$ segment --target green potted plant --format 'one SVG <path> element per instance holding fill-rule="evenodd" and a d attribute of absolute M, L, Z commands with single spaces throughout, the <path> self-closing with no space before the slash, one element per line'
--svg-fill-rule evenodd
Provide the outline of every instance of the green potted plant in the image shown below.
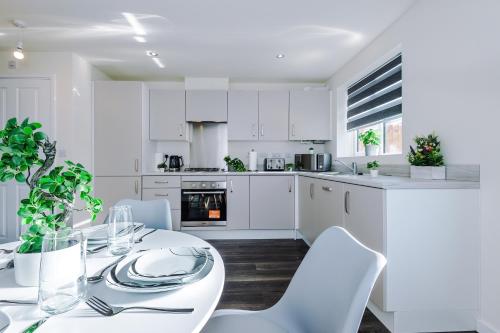
<path fill-rule="evenodd" d="M 246 167 L 245 167 L 243 162 L 238 158 L 236 158 L 232 159 L 229 155 L 225 157 L 224 156 L 224 161 L 225 161 L 228 167 L 228 171 L 240 172 L 244 172 L 247 171 Z"/>
<path fill-rule="evenodd" d="M 426 136 L 416 136 L 414 140 L 416 144 L 416 148 L 410 147 L 410 151 L 408 154 L 408 160 L 411 165 L 410 170 L 411 178 L 424 179 L 446 179 L 446 169 L 444 165 L 444 158 L 441 150 L 439 138 L 436 134 L 433 133 Z"/>
<path fill-rule="evenodd" d="M 366 131 L 359 134 L 359 139 L 363 144 L 365 148 L 365 155 L 368 156 L 373 156 L 378 155 L 378 148 L 380 144 L 380 137 L 378 133 L 374 130 L 370 129 Z"/>
<path fill-rule="evenodd" d="M 380 165 L 378 161 L 374 160 L 375 161 L 368 162 L 367 165 L 368 170 L 370 171 L 370 175 L 373 177 L 377 177 Z"/>
<path fill-rule="evenodd" d="M 30 190 L 27 198 L 21 200 L 17 214 L 21 219 L 21 223 L 28 227 L 21 237 L 21 243 L 14 255 L 15 277 L 18 284 L 25 286 L 36 286 L 38 282 L 38 273 L 42 240 L 46 233 L 72 227 L 67 224 L 72 216 L 73 211 L 87 211 L 93 221 L 102 209 L 102 200 L 92 196 L 92 176 L 81 164 L 67 161 L 64 166 L 53 167 L 56 154 L 56 142 L 50 140 L 44 132 L 40 131 L 42 124 L 35 122 L 30 123 L 28 118 L 19 123 L 15 117 L 7 121 L 4 129 L 0 131 L 0 182 L 15 181 L 26 184 Z"/>

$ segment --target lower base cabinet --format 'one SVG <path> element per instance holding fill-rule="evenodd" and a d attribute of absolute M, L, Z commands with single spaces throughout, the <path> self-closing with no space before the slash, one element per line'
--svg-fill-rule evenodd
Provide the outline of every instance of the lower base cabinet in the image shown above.
<path fill-rule="evenodd" d="M 295 195 L 294 176 L 252 176 L 250 179 L 250 229 L 276 229 L 287 230 L 295 228 Z"/>
<path fill-rule="evenodd" d="M 132 199 L 141 200 L 141 181 L 140 177 L 94 177 L 94 196 L 103 200 L 103 210 L 97 217 L 95 224 L 101 224 L 108 214 L 109 208 L 122 199 Z"/>
<path fill-rule="evenodd" d="M 240 230 L 249 229 L 250 223 L 249 217 L 250 215 L 250 205 L 249 201 L 250 193 L 250 176 L 227 176 L 227 228 L 233 230 Z"/>

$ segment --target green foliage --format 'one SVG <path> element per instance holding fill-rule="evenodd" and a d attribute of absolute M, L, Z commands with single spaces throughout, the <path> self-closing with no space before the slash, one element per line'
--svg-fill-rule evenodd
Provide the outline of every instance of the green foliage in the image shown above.
<path fill-rule="evenodd" d="M 27 199 L 22 199 L 17 213 L 21 218 L 22 223 L 30 226 L 21 237 L 23 242 L 19 249 L 19 253 L 27 253 L 40 252 L 43 237 L 47 232 L 64 228 L 67 220 L 73 210 L 83 210 L 88 212 L 93 220 L 102 209 L 102 200 L 92 196 L 92 176 L 81 164 L 67 161 L 64 166 L 58 166 L 50 170 L 55 158 L 55 142 L 51 143 L 45 133 L 38 131 L 43 125 L 36 123 L 30 123 L 27 118 L 19 125 L 16 118 L 8 120 L 4 129 L 0 131 L 0 181 L 4 182 L 14 179 L 18 182 L 27 184 L 31 188 Z M 75 204 L 78 199 L 84 204 L 84 208 L 76 208 Z M 37 172 L 31 173 L 33 166 L 38 166 Z M 40 156 L 41 151 L 45 156 L 44 160 Z"/>
<path fill-rule="evenodd" d="M 380 167 L 380 163 L 377 161 L 375 160 L 367 163 L 367 168 L 370 170 L 375 170 L 379 168 Z"/>
<path fill-rule="evenodd" d="M 410 145 L 410 151 L 407 157 L 410 164 L 416 166 L 444 166 L 444 158 L 441 152 L 440 147 L 440 141 L 438 140 L 438 136 L 433 133 L 426 136 L 417 136 L 414 140 L 416 144 L 416 150 Z"/>
<path fill-rule="evenodd" d="M 243 172 L 247 171 L 246 167 L 245 167 L 243 162 L 238 158 L 231 159 L 231 158 L 229 155 L 223 158 L 226 163 L 229 171 Z"/>
<path fill-rule="evenodd" d="M 359 134 L 359 139 L 365 146 L 368 145 L 377 145 L 377 147 L 380 143 L 380 137 L 378 133 L 372 129 L 371 129 Z"/>

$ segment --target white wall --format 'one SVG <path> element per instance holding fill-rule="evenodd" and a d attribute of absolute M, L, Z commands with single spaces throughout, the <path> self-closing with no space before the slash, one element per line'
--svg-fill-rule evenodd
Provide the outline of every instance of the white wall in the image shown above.
<path fill-rule="evenodd" d="M 482 232 L 481 307 L 478 329 L 482 332 L 500 331 L 500 219 L 497 207 L 500 200 L 500 175 L 498 168 L 500 161 L 496 145 L 497 128 L 500 123 L 500 43 L 498 43 L 500 2 L 493 0 L 468 1 L 464 0 L 420 0 L 407 12 L 373 42 L 333 75 L 328 83 L 336 96 L 337 90 L 354 79 L 396 47 L 400 46 L 403 54 L 403 155 L 377 158 L 384 163 L 406 163 L 407 148 L 415 135 L 428 133 L 434 130 L 440 135 L 446 162 L 450 164 L 481 164 L 481 221 L 477 223 Z M 341 116 L 335 107 L 333 127 L 337 130 L 336 116 Z M 331 144 L 329 148 L 334 154 L 337 150 L 336 144 Z"/>

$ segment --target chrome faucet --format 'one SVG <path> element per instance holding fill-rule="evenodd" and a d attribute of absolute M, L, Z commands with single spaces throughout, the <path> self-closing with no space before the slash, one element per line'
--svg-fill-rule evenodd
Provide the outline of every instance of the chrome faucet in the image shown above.
<path fill-rule="evenodd" d="M 353 175 L 357 175 L 358 171 L 357 164 L 356 162 L 352 162 L 352 163 L 350 168 L 347 164 L 340 160 L 336 159 L 334 159 L 333 162 L 337 162 L 341 164 L 351 171 Z"/>

